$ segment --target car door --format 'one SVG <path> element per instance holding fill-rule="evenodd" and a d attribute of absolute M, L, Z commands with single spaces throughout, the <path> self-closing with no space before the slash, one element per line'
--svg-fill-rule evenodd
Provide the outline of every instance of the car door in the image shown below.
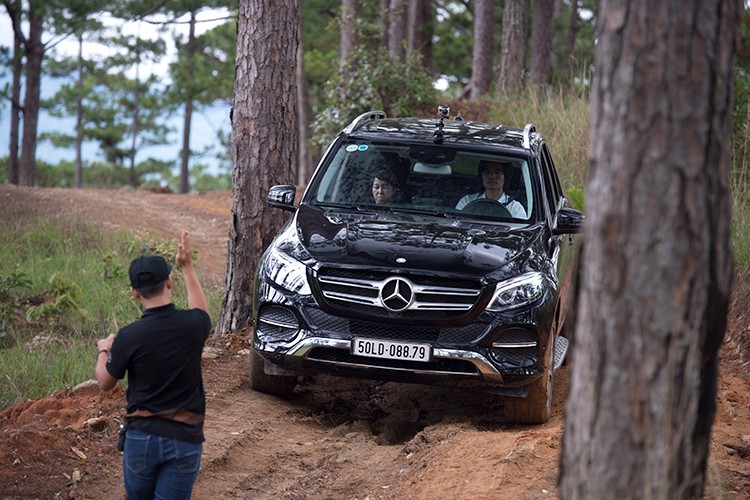
<path fill-rule="evenodd" d="M 540 150 L 540 160 L 544 186 L 544 195 L 549 209 L 550 235 L 550 241 L 549 256 L 555 268 L 558 280 L 559 300 L 560 310 L 559 325 L 563 324 L 569 308 L 571 306 L 572 288 L 576 258 L 577 243 L 573 234 L 553 234 L 552 229 L 557 225 L 557 217 L 560 210 L 568 205 L 568 201 L 564 196 L 556 169 L 550 152 L 546 144 L 542 143 Z"/>

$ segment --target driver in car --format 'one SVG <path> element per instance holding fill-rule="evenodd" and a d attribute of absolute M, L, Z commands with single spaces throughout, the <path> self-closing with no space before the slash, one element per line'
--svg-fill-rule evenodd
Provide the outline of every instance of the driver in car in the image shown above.
<path fill-rule="evenodd" d="M 478 193 L 470 194 L 465 196 L 459 200 L 455 208 L 460 211 L 471 202 L 480 199 L 488 199 L 497 201 L 507 209 L 513 218 L 527 219 L 527 217 L 524 207 L 517 201 L 511 199 L 504 191 L 504 186 L 506 174 L 512 167 L 511 163 L 482 160 L 479 164 L 478 169 L 478 176 L 482 191 Z"/>

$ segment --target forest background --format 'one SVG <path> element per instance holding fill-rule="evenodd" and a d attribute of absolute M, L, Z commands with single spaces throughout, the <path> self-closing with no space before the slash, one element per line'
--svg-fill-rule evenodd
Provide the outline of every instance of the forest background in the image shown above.
<path fill-rule="evenodd" d="M 0 79 L 5 105 L 0 112 L 7 135 L 6 181 L 23 185 L 82 187 L 140 186 L 143 182 L 182 192 L 230 187 L 229 114 L 232 102 L 236 33 L 236 6 L 225 0 L 211 2 L 135 0 L 73 2 L 5 0 L 3 26 L 17 27 L 15 43 L 10 29 L 3 34 L 4 46 L 0 47 Z M 437 104 L 450 104 L 468 118 L 522 125 L 534 118 L 531 103 L 518 106 L 520 94 L 532 89 L 572 102 L 586 96 L 593 57 L 596 8 L 594 0 L 534 2 L 390 0 L 302 1 L 301 69 L 298 76 L 300 111 L 300 158 L 297 182 L 304 185 L 324 145 L 359 112 L 380 108 L 392 115 L 433 115 Z M 212 128 L 195 133 L 196 114 L 216 111 Z M 568 127 L 585 149 L 586 130 L 577 122 Z M 65 120 L 64 130 L 49 130 L 48 117 Z M 50 160 L 52 151 L 67 151 L 66 160 Z M 579 170 L 585 167 L 585 156 L 573 159 Z M 171 154 L 150 154 L 157 147 Z"/>
<path fill-rule="evenodd" d="M 0 97 L 11 105 L 1 110 L 0 121 L 9 123 L 8 155 L 0 159 L 6 183 L 42 187 L 107 188 L 129 186 L 184 193 L 231 187 L 230 122 L 216 129 L 210 147 L 198 146 L 192 130 L 196 114 L 212 108 L 232 109 L 236 39 L 236 3 L 226 0 L 214 0 L 210 5 L 194 0 L 3 0 L 5 22 L 13 28 L 12 46 L 0 46 Z M 438 104 L 447 105 L 467 119 L 518 126 L 533 121 L 551 144 L 565 190 L 582 208 L 588 160 L 589 98 L 598 12 L 595 0 L 460 0 L 301 0 L 301 38 L 297 76 L 299 137 L 295 179 L 288 181 L 305 185 L 324 146 L 353 118 L 366 110 L 381 109 L 391 116 L 433 116 Z M 735 297 L 747 297 L 750 271 L 750 200 L 747 195 L 750 91 L 750 30 L 747 16 L 743 17 L 735 66 L 736 85 L 732 144 L 733 248 L 736 266 Z M 73 125 L 54 132 L 39 126 L 40 115 L 65 119 Z M 73 151 L 74 160 L 46 161 L 37 148 Z M 150 156 L 145 152 L 156 146 L 173 151 L 171 158 Z M 47 84 L 55 91 L 42 91 Z"/>
<path fill-rule="evenodd" d="M 383 109 L 390 116 L 433 116 L 437 104 L 446 104 L 467 119 L 519 126 L 534 121 L 550 143 L 566 190 L 581 205 L 589 158 L 589 93 L 598 71 L 592 64 L 598 15 L 595 2 L 570 0 L 439 2 L 412 0 L 302 2 L 302 26 L 298 64 L 280 64 L 270 73 L 260 57 L 296 45 L 297 12 L 283 31 L 268 19 L 285 19 L 258 0 L 239 3 L 256 8 L 236 17 L 231 7 L 215 1 L 211 8 L 227 8 L 226 21 L 202 33 L 197 28 L 199 16 L 207 7 L 192 0 L 66 1 L 2 0 L 16 35 L 3 67 L 11 81 L 4 91 L 11 103 L 7 183 L 23 186 L 143 187 L 184 193 L 229 187 L 229 175 L 207 173 L 204 156 L 191 145 L 191 129 L 195 111 L 222 101 L 232 106 L 232 90 L 256 81 L 283 82 L 290 92 L 269 92 L 267 85 L 251 99 L 237 100 L 233 150 L 239 152 L 245 144 L 263 145 L 267 127 L 255 128 L 250 142 L 238 140 L 248 109 L 263 109 L 271 125 L 285 122 L 277 110 L 297 99 L 298 115 L 288 117 L 290 141 L 276 141 L 284 146 L 284 162 L 258 161 L 264 153 L 237 155 L 231 170 L 237 199 L 251 200 L 265 219 L 264 195 L 253 189 L 274 173 L 274 182 L 305 184 L 322 147 L 356 115 L 370 109 Z M 734 211 L 724 210 L 691 233 L 690 243 L 714 234 L 732 216 L 734 272 L 732 323 L 746 325 L 750 229 L 747 191 L 748 108 L 747 19 L 745 15 L 734 65 L 735 89 L 732 137 L 724 127 L 702 135 L 693 125 L 717 125 L 713 120 L 696 119 L 682 130 L 683 137 L 708 137 L 723 153 L 732 144 L 731 191 Z M 54 271 L 47 292 L 54 300 L 27 307 L 24 326 L 62 323 L 77 306 L 79 289 Z M 255 24 L 238 32 L 243 36 L 261 34 L 269 41 L 247 58 L 237 57 L 238 62 L 253 62 L 258 78 L 232 80 L 237 29 L 233 22 L 250 20 L 252 12 Z M 25 264 L 26 256 L 48 247 L 39 241 L 53 232 L 45 226 L 34 233 L 23 227 L 8 235 L 3 251 L 24 250 L 17 242 L 27 241 L 30 247 L 5 260 Z M 101 22 L 104 11 L 114 18 L 164 27 L 164 37 L 146 40 L 140 36 L 106 32 Z M 174 159 L 141 158 L 147 146 L 169 143 L 169 117 L 182 121 Z M 38 142 L 75 150 L 75 161 L 50 165 L 36 161 Z M 37 133 L 41 109 L 74 119 L 75 126 L 60 133 Z M 24 270 L 0 277 L 0 292 L 39 284 Z M 729 157 L 720 155 L 703 162 L 707 179 L 722 181 Z M 3 348 L 9 374 L 25 374 L 30 360 Z M 91 39 L 117 50 L 95 59 L 84 54 L 84 41 Z M 149 75 L 146 62 L 156 61 L 173 46 L 177 59 Z M 78 43 L 78 56 L 55 55 L 59 40 L 74 38 Z M 6 314 L 0 323 L 0 341 L 15 345 L 6 325 L 18 315 Z M 748 365 L 750 329 L 743 327 L 738 351 Z M 44 78 L 55 78 L 60 86 L 51 98 L 41 99 Z M 615 215 L 640 224 L 660 217 L 635 217 L 627 205 Z M 687 150 L 662 151 L 678 168 Z M 612 133 L 600 124 L 596 129 L 599 150 Z M 84 156 L 84 144 L 96 144 L 103 158 Z M 80 363 L 58 364 L 65 380 L 73 378 L 71 367 Z M 637 193 L 628 180 L 617 184 L 621 194 Z M 175 35 L 173 23 L 187 23 L 187 35 Z M 645 1 L 637 12 L 642 20 L 651 13 Z M 595 189 L 590 190 L 592 214 L 597 215 Z M 612 58 L 597 59 L 602 75 Z M 298 68 L 295 85 L 289 85 L 293 65 Z M 663 293 L 668 288 L 657 282 L 650 290 Z M 12 399 L 23 400 L 30 393 L 18 390 Z M 632 166 L 609 161 L 624 173 Z M 113 252 L 98 261 L 119 260 Z M 725 77 L 727 104 L 732 85 Z M 95 329 L 74 327 L 70 330 L 90 333 Z M 696 108 L 711 100 L 704 100 L 687 104 Z M 97 321 L 94 314 L 86 314 L 85 322 Z M 663 172 L 653 163 L 641 166 Z M 13 383 L 30 377 L 5 378 Z M 607 200 L 606 209 L 621 206 Z M 120 245 L 131 252 L 132 241 Z M 295 59 L 286 51 L 285 63 Z M 61 234 L 56 240 L 71 243 Z M 679 219 L 671 228 L 684 226 Z M 186 200 L 187 196 L 163 197 Z M 259 246 L 248 253 L 258 255 Z"/>
<path fill-rule="evenodd" d="M 7 131 L 0 163 L 5 182 L 24 186 L 109 188 L 128 186 L 183 193 L 231 187 L 230 118 L 234 88 L 237 5 L 230 0 L 32 0 L 2 0 L 0 48 L 0 130 Z M 325 145 L 360 112 L 381 108 L 390 116 L 434 116 L 437 105 L 447 105 L 467 119 L 521 127 L 533 121 L 551 143 L 564 188 L 581 208 L 588 167 L 589 97 L 598 14 L 596 0 L 301 0 L 300 52 L 297 75 L 298 131 L 296 178 L 287 181 L 305 186 Z M 741 25 L 735 68 L 732 187 L 734 206 L 733 239 L 739 290 L 746 293 L 750 263 L 750 221 L 747 196 L 750 92 L 750 23 L 745 15 Z M 66 125 L 56 129 L 47 128 L 51 117 Z"/>

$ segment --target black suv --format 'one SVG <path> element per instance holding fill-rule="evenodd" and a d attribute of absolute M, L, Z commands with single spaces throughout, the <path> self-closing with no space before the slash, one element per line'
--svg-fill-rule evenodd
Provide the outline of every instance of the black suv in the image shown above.
<path fill-rule="evenodd" d="M 578 237 L 585 216 L 568 206 L 546 142 L 530 123 L 521 129 L 448 118 L 449 108 L 439 107 L 437 119 L 388 119 L 382 111 L 365 112 L 345 128 L 328 147 L 298 206 L 294 206 L 295 186 L 273 186 L 268 194 L 268 204 L 295 212 L 261 258 L 255 283 L 254 308 L 255 328 L 251 358 L 251 388 L 281 396 L 294 391 L 298 375 L 322 372 L 342 376 L 488 389 L 505 396 L 505 418 L 512 422 L 532 424 L 545 422 L 550 416 L 553 374 L 563 364 L 569 344 L 565 326 L 578 260 Z"/>

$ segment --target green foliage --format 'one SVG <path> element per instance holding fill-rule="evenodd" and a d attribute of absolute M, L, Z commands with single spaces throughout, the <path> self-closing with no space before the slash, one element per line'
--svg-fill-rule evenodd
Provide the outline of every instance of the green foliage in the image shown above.
<path fill-rule="evenodd" d="M 521 128 L 530 122 L 534 124 L 539 132 L 543 134 L 551 150 L 564 190 L 585 186 L 588 168 L 589 104 L 588 95 L 582 91 L 549 91 L 537 89 L 530 89 L 505 97 L 469 103 L 460 102 L 451 104 L 452 112 L 460 111 L 465 119 L 506 125 Z"/>
<path fill-rule="evenodd" d="M 82 187 L 95 188 L 108 188 L 116 186 L 123 186 L 128 184 L 129 174 L 128 169 L 124 165 L 105 162 L 84 162 L 83 169 L 84 182 Z M 62 160 L 56 164 L 48 163 L 37 159 L 35 183 L 38 187 L 73 187 L 75 166 L 73 161 Z M 7 158 L 0 160 L 0 164 L 7 162 Z M 143 169 L 145 170 L 152 167 L 148 166 Z"/>
<path fill-rule="evenodd" d="M 747 297 L 750 293 L 750 117 L 748 113 L 750 85 L 750 73 L 743 67 L 750 65 L 750 60 L 746 60 L 736 67 L 735 76 L 736 85 L 733 118 L 732 151 L 732 163 L 730 175 L 730 186 L 732 195 L 733 205 L 732 237 L 735 268 L 734 286 L 740 297 Z M 748 30 L 748 23 L 744 20 L 742 30 Z M 750 49 L 745 48 L 750 54 Z"/>
<path fill-rule="evenodd" d="M 746 195 L 738 195 L 736 193 L 733 197 L 733 213 L 732 236 L 733 250 L 735 266 L 735 276 L 734 281 L 735 293 L 740 297 L 746 297 L 750 296 L 750 198 Z"/>
<path fill-rule="evenodd" d="M 134 236 L 123 233 L 104 235 L 92 226 L 61 220 L 51 223 L 30 218 L 10 219 L 0 210 L 0 269 L 11 269 L 15 271 L 0 275 L 0 399 L 0 408 L 28 399 L 46 395 L 55 390 L 80 383 L 91 378 L 94 365 L 93 356 L 96 340 L 140 317 L 141 307 L 130 295 L 127 272 L 130 261 L 142 253 L 161 254 L 173 263 L 177 244 L 176 238 L 165 241 L 145 233 Z M 220 284 L 205 288 L 212 317 L 218 317 L 222 295 Z M 173 272 L 175 304 L 185 306 L 185 289 L 181 274 Z M 102 317 L 108 332 L 102 332 Z M 199 255 L 194 252 L 194 258 L 199 262 Z"/>
<path fill-rule="evenodd" d="M 566 195 L 569 200 L 570 200 L 572 207 L 578 210 L 585 211 L 585 203 L 584 192 L 583 188 L 577 187 L 572 187 L 567 190 Z"/>
<path fill-rule="evenodd" d="M 84 312 L 79 306 L 78 301 L 83 295 L 83 290 L 79 285 L 59 272 L 54 272 L 49 280 L 49 287 L 44 291 L 44 295 L 48 297 L 46 301 L 40 304 L 30 306 L 26 312 L 26 319 L 30 322 L 45 318 L 53 327 L 57 317 L 61 317 L 67 314 L 71 314 L 82 317 L 84 316 Z"/>
<path fill-rule="evenodd" d="M 438 2 L 437 13 L 441 22 L 434 23 L 433 62 L 433 75 L 445 75 L 449 81 L 457 83 L 461 86 L 468 84 L 471 79 L 473 54 L 473 15 L 463 4 L 456 2 Z M 501 32 L 502 21 L 500 14 L 501 9 L 497 8 L 498 22 L 496 32 L 497 37 Z"/>
<path fill-rule="evenodd" d="M 31 283 L 23 272 L 16 271 L 6 276 L 0 274 L 0 349 L 4 343 L 4 339 L 13 322 L 15 322 L 17 317 L 16 312 L 20 307 L 18 294 L 25 290 L 30 288 Z"/>
<path fill-rule="evenodd" d="M 169 96 L 174 104 L 184 104 L 186 97 L 190 96 L 193 100 L 195 105 L 209 105 L 219 100 L 231 104 L 234 87 L 234 68 L 236 45 L 236 21 L 232 20 L 213 29 L 196 38 L 196 50 L 191 59 L 187 56 L 186 44 L 181 44 L 178 48 L 176 61 L 170 65 L 170 72 L 173 82 L 169 90 Z"/>
<path fill-rule="evenodd" d="M 40 335 L 23 345 L 17 345 L 0 350 L 0 409 L 28 400 L 47 396 L 54 391 L 73 386 L 91 378 L 94 364 L 93 344 L 78 342 L 68 342 L 58 337 L 47 335 Z"/>
<path fill-rule="evenodd" d="M 402 63 L 392 60 L 383 49 L 378 49 L 373 52 L 361 48 L 354 51 L 346 73 L 336 72 L 335 78 L 328 82 L 324 108 L 317 116 L 312 125 L 314 141 L 319 148 L 323 149 L 339 131 L 354 118 L 363 112 L 375 109 L 384 110 L 388 116 L 407 116 L 415 114 L 421 107 L 434 103 L 437 94 L 432 85 L 432 78 L 420 65 L 413 61 Z"/>

